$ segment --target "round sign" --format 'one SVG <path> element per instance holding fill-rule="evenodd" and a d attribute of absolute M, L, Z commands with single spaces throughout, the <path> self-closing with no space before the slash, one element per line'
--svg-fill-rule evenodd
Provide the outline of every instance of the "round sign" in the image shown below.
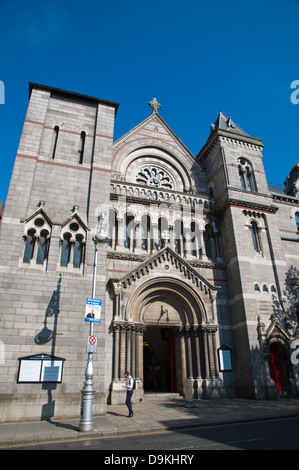
<path fill-rule="evenodd" d="M 89 339 L 89 344 L 91 345 L 95 345 L 97 341 L 96 337 L 94 336 L 90 336 Z"/>

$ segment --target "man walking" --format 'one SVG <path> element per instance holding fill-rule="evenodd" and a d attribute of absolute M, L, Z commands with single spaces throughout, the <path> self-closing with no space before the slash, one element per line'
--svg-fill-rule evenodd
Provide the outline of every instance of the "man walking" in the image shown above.
<path fill-rule="evenodd" d="M 129 412 L 128 418 L 129 417 L 133 417 L 134 413 L 132 409 L 131 398 L 132 400 L 133 391 L 133 387 L 134 381 L 132 377 L 130 375 L 129 371 L 126 371 L 125 374 L 126 381 L 126 385 L 123 386 L 124 389 L 125 387 L 127 391 L 126 395 L 126 399 L 125 403 L 128 408 Z"/>

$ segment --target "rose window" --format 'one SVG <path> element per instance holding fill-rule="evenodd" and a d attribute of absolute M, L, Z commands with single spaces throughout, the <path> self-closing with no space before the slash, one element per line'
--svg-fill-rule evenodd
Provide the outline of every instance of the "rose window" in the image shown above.
<path fill-rule="evenodd" d="M 172 189 L 173 185 L 171 179 L 167 173 L 163 170 L 156 167 L 146 167 L 139 171 L 136 178 L 136 183 L 142 184 L 153 187 L 158 188 Z"/>

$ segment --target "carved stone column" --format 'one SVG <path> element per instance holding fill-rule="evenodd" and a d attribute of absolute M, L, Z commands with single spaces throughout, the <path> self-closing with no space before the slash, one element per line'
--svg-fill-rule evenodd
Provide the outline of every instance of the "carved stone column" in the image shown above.
<path fill-rule="evenodd" d="M 125 367 L 127 371 L 128 369 L 130 373 L 132 372 L 131 369 L 131 325 L 125 325 L 126 333 L 126 365 Z"/>
<path fill-rule="evenodd" d="M 204 328 L 202 329 L 203 337 L 204 353 L 205 371 L 205 378 L 210 378 L 210 374 L 209 355 L 209 345 L 208 332 L 206 328 Z"/>
<path fill-rule="evenodd" d="M 119 358 L 120 364 L 119 363 L 120 372 L 120 379 L 124 381 L 124 376 L 126 365 L 126 327 L 124 323 L 123 323 L 121 324 L 120 325 L 120 360 Z"/>
<path fill-rule="evenodd" d="M 193 378 L 193 370 L 192 351 L 192 331 L 191 327 L 187 327 L 185 330 L 185 338 L 187 354 L 187 369 L 188 373 L 187 374 L 187 378 Z"/>
<path fill-rule="evenodd" d="M 117 221 L 118 227 L 117 231 L 118 235 L 118 239 L 116 245 L 116 250 L 122 250 L 124 247 L 124 219 L 122 218 L 118 218 Z"/>
<path fill-rule="evenodd" d="M 196 359 L 196 367 L 197 365 L 196 371 L 197 375 L 196 378 L 199 379 L 202 377 L 201 368 L 200 349 L 200 332 L 198 327 L 195 327 L 194 334 L 195 345 Z"/>
<path fill-rule="evenodd" d="M 136 329 L 135 325 L 132 325 L 131 328 L 131 369 L 128 369 L 131 371 L 131 375 L 135 378 L 136 378 Z"/>
<path fill-rule="evenodd" d="M 119 324 L 115 324 L 113 325 L 114 335 L 114 354 L 113 375 L 113 379 L 114 381 L 118 381 L 120 376 L 119 366 L 120 362 L 120 326 Z"/>

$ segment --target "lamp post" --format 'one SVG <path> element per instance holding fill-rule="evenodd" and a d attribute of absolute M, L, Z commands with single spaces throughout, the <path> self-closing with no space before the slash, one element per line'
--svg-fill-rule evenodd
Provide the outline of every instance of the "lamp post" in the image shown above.
<path fill-rule="evenodd" d="M 85 380 L 83 389 L 81 391 L 82 396 L 81 405 L 81 416 L 78 430 L 84 432 L 93 430 L 93 407 L 95 390 L 93 384 L 93 353 L 89 351 L 85 373 Z M 99 209 L 96 233 L 92 240 L 94 241 L 95 247 L 93 271 L 92 298 L 95 299 L 96 289 L 97 267 L 98 249 L 100 244 L 107 243 L 108 239 L 107 235 L 104 231 L 103 225 L 104 219 L 104 215 L 101 206 Z M 94 332 L 94 323 L 90 321 L 90 336 L 93 336 Z"/>

